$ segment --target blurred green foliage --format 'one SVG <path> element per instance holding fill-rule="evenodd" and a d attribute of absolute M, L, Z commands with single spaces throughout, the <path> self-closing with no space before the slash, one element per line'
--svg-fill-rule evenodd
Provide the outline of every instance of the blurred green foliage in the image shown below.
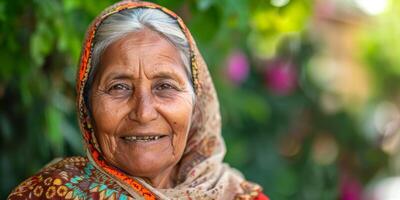
<path fill-rule="evenodd" d="M 281 7 L 272 6 L 270 1 L 246 0 L 204 0 L 166 1 L 156 0 L 156 2 L 178 13 L 186 22 L 210 68 L 219 95 L 223 120 L 223 133 L 228 149 L 226 161 L 243 172 L 247 178 L 262 185 L 265 193 L 273 199 L 305 199 L 309 200 L 338 199 L 342 191 L 340 182 L 343 171 L 352 173 L 363 186 L 387 165 L 387 155 L 366 136 L 361 114 L 341 109 L 329 114 L 320 106 L 320 100 L 324 93 L 323 89 L 310 79 L 308 66 L 319 47 L 307 31 L 314 9 L 312 1 L 291 1 Z M 14 0 L 0 2 L 0 107 L 0 150 L 0 198 L 5 198 L 13 187 L 34 173 L 54 158 L 58 157 L 84 154 L 81 138 L 77 123 L 75 107 L 75 74 L 84 34 L 89 23 L 106 7 L 116 1 L 108 0 Z M 378 91 L 366 107 L 388 96 L 388 92 L 384 92 L 385 83 L 377 81 L 390 77 L 392 81 L 399 79 L 398 55 L 400 44 L 395 49 L 381 46 L 399 40 L 385 35 L 395 27 L 396 18 L 391 16 L 382 20 L 381 27 L 363 36 L 365 49 L 360 55 L 374 73 L 382 71 L 376 67 L 386 63 L 388 67 L 382 76 L 376 76 L 373 87 Z M 244 80 L 233 82 L 227 73 L 228 63 L 235 51 L 243 54 L 249 68 Z M 284 70 L 269 70 L 275 61 L 290 64 L 295 76 Z M 293 79 L 295 86 L 279 86 L 287 79 Z"/>

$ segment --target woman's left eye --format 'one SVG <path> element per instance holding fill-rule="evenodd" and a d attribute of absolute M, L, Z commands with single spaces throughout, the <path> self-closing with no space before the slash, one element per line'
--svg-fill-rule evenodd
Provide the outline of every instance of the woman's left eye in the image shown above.
<path fill-rule="evenodd" d="M 171 84 L 167 83 L 163 83 L 159 85 L 156 87 L 156 90 L 163 90 L 176 89 L 176 87 Z"/>

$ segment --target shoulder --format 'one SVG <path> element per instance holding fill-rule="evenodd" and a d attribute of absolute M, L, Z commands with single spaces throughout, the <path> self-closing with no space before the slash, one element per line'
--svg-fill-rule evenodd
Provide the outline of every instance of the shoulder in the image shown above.
<path fill-rule="evenodd" d="M 75 177 L 79 177 L 85 174 L 84 170 L 87 166 L 88 162 L 87 158 L 81 157 L 71 157 L 63 159 L 53 162 L 52 162 L 39 171 L 38 173 L 24 181 L 13 190 L 8 199 L 12 200 L 25 199 L 50 199 L 57 198 L 72 197 L 75 195 L 73 189 L 69 188 L 68 185 Z"/>
<path fill-rule="evenodd" d="M 47 165 L 35 175 L 27 179 L 14 189 L 8 198 L 9 200 L 32 199 L 103 199 L 132 199 L 128 193 L 116 182 L 100 171 L 84 157 L 69 157 L 49 164 Z"/>

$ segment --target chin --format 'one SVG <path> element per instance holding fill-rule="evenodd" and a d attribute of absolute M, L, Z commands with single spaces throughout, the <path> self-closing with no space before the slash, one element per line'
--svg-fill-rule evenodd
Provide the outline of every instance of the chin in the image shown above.
<path fill-rule="evenodd" d="M 127 173 L 132 176 L 143 177 L 149 178 L 157 176 L 160 174 L 173 168 L 179 160 L 172 156 L 172 152 L 169 154 L 156 154 L 148 152 L 143 154 L 140 156 L 132 156 L 132 159 L 126 160 L 125 158 L 120 161 L 117 165 L 121 168 Z"/>

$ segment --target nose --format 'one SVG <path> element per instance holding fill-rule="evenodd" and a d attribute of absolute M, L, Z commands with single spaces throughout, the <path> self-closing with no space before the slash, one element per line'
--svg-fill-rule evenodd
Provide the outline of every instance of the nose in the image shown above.
<path fill-rule="evenodd" d="M 147 93 L 142 92 L 138 94 L 137 93 L 136 98 L 132 98 L 134 102 L 130 105 L 134 105 L 131 110 L 129 114 L 129 118 L 132 120 L 136 121 L 139 123 L 146 123 L 154 120 L 158 117 L 158 113 L 156 109 L 155 108 L 154 102 L 151 96 L 152 95 L 147 94 Z"/>

